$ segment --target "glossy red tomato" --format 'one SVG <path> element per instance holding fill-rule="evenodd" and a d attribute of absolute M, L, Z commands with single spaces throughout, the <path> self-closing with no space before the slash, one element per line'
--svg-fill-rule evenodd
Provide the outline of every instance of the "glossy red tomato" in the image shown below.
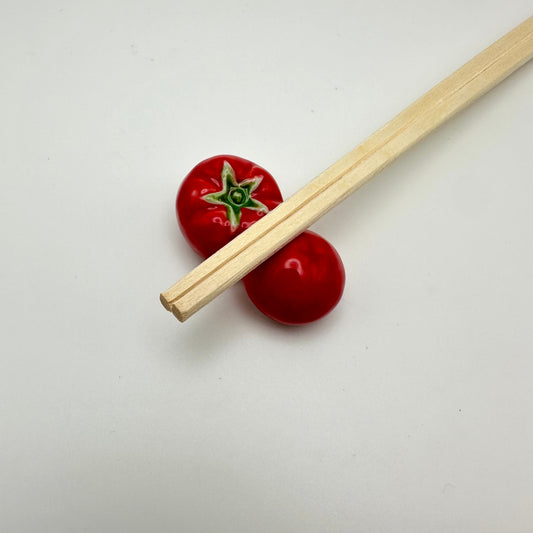
<path fill-rule="evenodd" d="M 269 172 L 252 162 L 236 156 L 220 155 L 205 160 L 196 165 L 185 178 L 178 192 L 176 203 L 177 218 L 182 232 L 194 250 L 205 258 L 211 255 L 284 200 L 276 182 Z"/>
<path fill-rule="evenodd" d="M 323 317 L 337 305 L 343 293 L 345 281 L 345 272 L 340 256 L 330 243 L 315 233 L 307 231 L 297 237 L 265 262 L 260 265 L 244 278 L 245 288 L 250 298 L 257 308 L 266 315 L 279 322 L 292 325 L 308 323 Z"/>

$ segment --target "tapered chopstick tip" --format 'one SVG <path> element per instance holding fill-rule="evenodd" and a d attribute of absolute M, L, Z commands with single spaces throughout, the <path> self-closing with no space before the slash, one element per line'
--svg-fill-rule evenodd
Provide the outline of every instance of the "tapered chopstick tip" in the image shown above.
<path fill-rule="evenodd" d="M 160 296 L 160 301 L 163 306 L 167 311 L 171 311 L 171 307 L 172 303 L 169 301 L 165 295 L 165 293 L 161 293 Z"/>
<path fill-rule="evenodd" d="M 174 316 L 181 322 L 183 322 L 187 319 L 189 315 L 185 314 L 175 305 L 171 305 L 171 311 Z"/>

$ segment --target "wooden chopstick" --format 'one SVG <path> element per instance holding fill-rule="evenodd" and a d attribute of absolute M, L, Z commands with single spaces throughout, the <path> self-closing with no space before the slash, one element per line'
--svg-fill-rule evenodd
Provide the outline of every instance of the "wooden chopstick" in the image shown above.
<path fill-rule="evenodd" d="M 334 207 L 409 148 L 447 120 L 488 91 L 533 57 L 533 17 L 530 17 L 433 88 L 358 146 L 265 216 L 221 249 L 160 295 L 161 303 L 180 320 L 184 321 L 218 295 L 239 280 Z"/>

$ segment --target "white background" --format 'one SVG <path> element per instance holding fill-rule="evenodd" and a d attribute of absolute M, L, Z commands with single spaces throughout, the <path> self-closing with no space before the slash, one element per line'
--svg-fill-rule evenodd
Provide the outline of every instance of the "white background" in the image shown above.
<path fill-rule="evenodd" d="M 533 210 L 533 63 L 526 66 L 404 156 L 313 227 L 337 247 L 348 271 L 345 296 L 332 314 L 316 324 L 299 328 L 282 327 L 261 316 L 249 302 L 241 285 L 233 288 L 182 325 L 162 309 L 157 296 L 199 262 L 178 232 L 172 204 L 181 179 L 198 161 L 218 153 L 233 153 L 255 161 L 274 173 L 286 198 L 456 68 L 533 13 L 530 1 L 280 1 L 2 1 L 0 21 L 0 177 L 1 183 L 0 530 L 7 533 L 142 532 L 232 533 L 533 532 L 533 341 Z"/>

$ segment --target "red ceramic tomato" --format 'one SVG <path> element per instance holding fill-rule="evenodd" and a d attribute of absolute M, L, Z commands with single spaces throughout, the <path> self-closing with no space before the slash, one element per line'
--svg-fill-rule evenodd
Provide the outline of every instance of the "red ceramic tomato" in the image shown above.
<path fill-rule="evenodd" d="M 308 323 L 321 318 L 333 309 L 339 301 L 343 293 L 345 281 L 345 272 L 340 256 L 330 243 L 315 233 L 308 230 L 297 237 L 265 262 L 260 265 L 244 278 L 245 288 L 250 298 L 257 308 L 266 315 L 279 322 L 292 325 Z"/>
<path fill-rule="evenodd" d="M 252 162 L 239 157 L 228 155 L 220 155 L 204 160 L 194 167 L 184 180 L 178 192 L 176 203 L 177 218 L 182 232 L 194 250 L 205 258 L 211 255 L 256 221 L 282 202 L 282 197 L 276 182 L 269 172 Z"/>

